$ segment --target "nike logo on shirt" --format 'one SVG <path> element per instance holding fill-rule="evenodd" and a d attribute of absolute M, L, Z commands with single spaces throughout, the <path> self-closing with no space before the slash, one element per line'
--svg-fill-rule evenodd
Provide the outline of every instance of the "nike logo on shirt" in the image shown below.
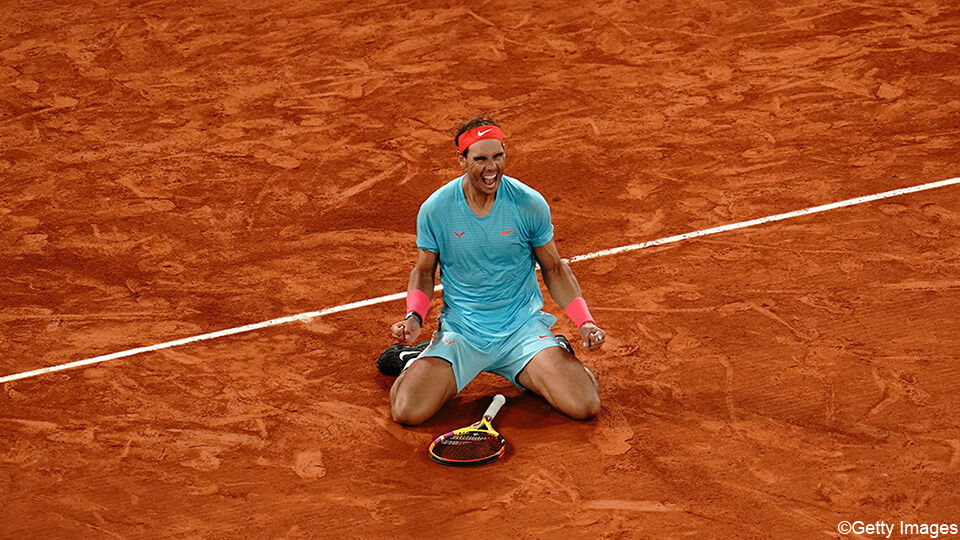
<path fill-rule="evenodd" d="M 501 234 L 504 235 L 508 235 L 516 230 L 515 228 L 507 231 L 501 231 Z"/>

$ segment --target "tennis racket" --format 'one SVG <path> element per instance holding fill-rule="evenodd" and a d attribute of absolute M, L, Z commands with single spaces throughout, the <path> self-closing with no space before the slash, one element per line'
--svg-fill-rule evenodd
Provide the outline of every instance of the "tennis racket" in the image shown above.
<path fill-rule="evenodd" d="M 505 402 L 505 396 L 497 394 L 479 421 L 469 426 L 461 428 L 439 436 L 429 445 L 429 455 L 436 462 L 444 465 L 457 466 L 473 466 L 489 463 L 497 459 L 504 453 L 506 444 L 502 436 L 492 427 L 491 422 Z"/>

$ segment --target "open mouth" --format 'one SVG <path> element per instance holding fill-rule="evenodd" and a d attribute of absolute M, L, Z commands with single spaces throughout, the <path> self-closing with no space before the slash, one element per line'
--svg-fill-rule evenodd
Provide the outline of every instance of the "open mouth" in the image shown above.
<path fill-rule="evenodd" d="M 486 187 L 493 187 L 497 180 L 497 173 L 492 173 L 490 174 L 486 174 L 482 176 L 482 181 Z"/>

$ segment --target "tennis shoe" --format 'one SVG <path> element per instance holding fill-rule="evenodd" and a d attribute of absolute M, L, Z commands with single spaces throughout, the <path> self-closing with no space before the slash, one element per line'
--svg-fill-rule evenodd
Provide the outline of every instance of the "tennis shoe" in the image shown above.
<path fill-rule="evenodd" d="M 393 377 L 397 377 L 409 361 L 419 356 L 429 345 L 429 341 L 424 341 L 413 346 L 408 346 L 398 343 L 390 345 L 379 357 L 377 361 L 377 368 L 382 374 Z"/>
<path fill-rule="evenodd" d="M 568 352 L 573 356 L 575 356 L 574 350 L 567 338 L 563 335 L 558 334 L 554 336 L 557 343 L 560 347 L 564 349 Z"/>

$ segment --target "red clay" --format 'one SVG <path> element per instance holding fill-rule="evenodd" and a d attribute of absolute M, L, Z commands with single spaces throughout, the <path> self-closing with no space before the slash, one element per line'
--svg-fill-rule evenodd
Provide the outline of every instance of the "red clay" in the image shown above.
<path fill-rule="evenodd" d="M 446 2 L 159 2 L 13 4 L 0 11 L 0 288 L 0 376 L 401 291 L 413 262 L 415 210 L 428 194 L 458 173 L 452 136 L 460 119 L 483 110 L 505 125 L 509 173 L 541 191 L 551 203 L 561 254 L 570 256 L 957 176 L 960 8 L 937 2 L 703 2 L 484 2 L 469 8 Z M 598 375 L 605 408 L 593 422 L 573 422 L 495 376 L 483 375 L 427 424 L 410 430 L 390 421 L 386 379 L 373 367 L 402 301 L 6 384 L 0 397 L 0 537 L 415 537 L 442 534 L 465 522 L 495 537 L 836 537 L 840 521 L 960 523 L 959 337 L 960 190 L 951 187 L 578 264 L 573 267 L 610 342 L 601 353 L 579 355 Z M 474 471 L 442 468 L 426 457 L 432 436 L 476 419 L 496 391 L 510 399 L 496 423 L 511 445 L 500 462 Z M 563 318 L 556 330 L 574 334 Z"/>

